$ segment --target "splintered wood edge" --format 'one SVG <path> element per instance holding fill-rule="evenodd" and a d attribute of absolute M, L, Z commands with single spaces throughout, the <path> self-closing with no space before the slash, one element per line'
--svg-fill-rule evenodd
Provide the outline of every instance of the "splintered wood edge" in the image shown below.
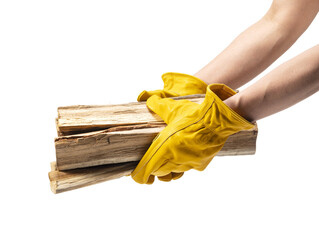
<path fill-rule="evenodd" d="M 59 127 L 59 119 L 57 118 L 55 118 L 55 123 L 57 134 L 58 136 L 62 136 L 62 134 Z"/>
<path fill-rule="evenodd" d="M 58 136 L 64 136 L 78 134 L 87 132 L 103 130 L 108 128 L 112 126 L 110 126 L 97 124 L 93 124 L 83 123 L 83 126 L 79 123 L 73 126 L 68 123 L 67 124 L 63 123 L 63 119 L 61 119 L 61 116 L 60 111 L 67 110 L 81 109 L 98 108 L 102 108 L 106 106 L 111 107 L 113 106 L 116 107 L 123 105 L 130 105 L 132 106 L 137 105 L 146 104 L 146 100 L 141 102 L 132 102 L 120 104 L 98 105 L 80 105 L 62 106 L 57 108 L 58 117 L 56 119 L 56 127 Z M 175 97 L 170 97 L 173 99 L 178 100 L 189 99 L 192 101 L 203 101 L 205 97 L 205 94 L 192 94 L 194 95 L 190 95 Z M 135 124 L 123 124 L 122 126 L 137 125 Z M 154 124 L 158 124 L 160 123 L 156 123 Z M 122 125 L 117 125 L 120 126 Z"/>
<path fill-rule="evenodd" d="M 136 166 L 138 162 L 131 162 L 92 167 L 80 169 L 76 169 L 65 171 L 58 171 L 56 166 L 56 162 L 51 162 L 51 172 L 49 172 L 49 176 L 51 191 L 55 194 L 77 189 L 96 184 L 115 179 L 120 178 L 124 176 L 129 176 Z"/>
<path fill-rule="evenodd" d="M 128 127 L 116 127 L 117 131 L 112 131 L 104 130 L 93 132 L 59 137 L 55 139 L 56 152 L 60 147 L 58 146 L 66 146 L 69 150 L 71 145 L 75 144 L 75 146 L 79 142 L 87 142 L 87 140 L 101 136 L 106 136 L 110 137 L 119 135 L 121 138 L 125 139 L 125 135 L 137 134 L 141 131 L 146 134 L 151 135 L 153 134 L 154 136 L 162 130 L 165 126 L 160 126 L 149 128 L 150 127 L 143 128 L 143 126 L 139 127 L 133 126 Z M 256 123 L 253 129 L 242 131 L 237 133 L 230 136 L 221 150 L 217 154 L 217 156 L 226 156 L 247 155 L 251 155 L 255 154 L 256 150 L 257 132 L 258 134 Z M 142 155 L 140 157 L 127 159 L 126 157 L 115 158 L 111 161 L 107 160 L 101 160 L 102 158 L 91 161 L 90 159 L 79 161 L 69 161 L 59 162 L 60 157 L 57 157 L 58 169 L 63 170 L 70 170 L 79 168 L 83 168 L 107 164 L 114 163 L 118 163 L 130 161 L 137 161 L 141 159 Z M 77 158 L 81 158 L 82 154 L 78 154 Z M 82 155 L 86 157 L 86 154 Z M 100 138 L 103 139 L 104 137 Z"/>
<path fill-rule="evenodd" d="M 57 181 L 51 180 L 50 173 L 54 171 L 58 171 L 57 170 L 56 162 L 51 162 L 50 164 L 51 170 L 52 171 L 48 173 L 48 174 L 50 181 L 50 187 L 51 191 L 55 194 L 57 193 L 56 188 L 57 190 Z"/>
<path fill-rule="evenodd" d="M 61 109 L 68 109 L 81 108 L 86 109 L 84 108 L 99 107 L 105 107 L 106 105 L 100 104 L 102 105 L 77 105 L 61 106 L 57 108 L 58 110 Z M 194 95 L 190 95 L 175 97 L 168 97 L 176 100 L 185 99 L 204 98 L 205 98 L 205 94 L 192 94 Z M 111 104 L 107 104 L 107 106 L 112 106 L 125 105 L 132 104 L 132 105 L 136 104 L 139 105 L 142 103 L 146 103 L 146 101 L 141 101 L 139 102 L 131 102 L 125 103 Z"/>
<path fill-rule="evenodd" d="M 145 129 L 147 128 L 151 130 L 156 129 L 156 128 L 163 129 L 166 125 L 165 123 L 161 123 L 151 124 L 145 123 L 147 124 L 126 125 L 124 126 L 118 126 L 105 129 L 87 132 L 75 134 L 67 135 L 62 135 L 55 138 L 55 141 L 57 141 L 65 139 L 75 139 L 83 137 L 89 137 L 103 133 L 108 133 L 126 131 L 130 131 L 140 129 Z M 241 131 L 237 133 L 233 134 L 234 135 L 235 135 L 241 132 L 254 132 L 254 135 L 257 135 L 258 132 L 258 128 L 257 123 L 252 123 L 255 125 L 252 129 Z"/>
<path fill-rule="evenodd" d="M 157 128 L 160 129 L 165 129 L 163 128 L 167 125 L 165 123 L 151 124 L 147 124 L 149 123 L 145 124 L 127 125 L 112 127 L 105 129 L 87 132 L 80 133 L 76 134 L 66 135 L 62 135 L 55 138 L 55 141 L 63 140 L 64 139 L 75 139 L 83 137 L 90 137 L 96 135 L 98 135 L 104 133 L 110 133 L 121 132 L 132 131 L 142 129 L 148 129 L 151 131 L 155 131 L 153 130 Z"/>

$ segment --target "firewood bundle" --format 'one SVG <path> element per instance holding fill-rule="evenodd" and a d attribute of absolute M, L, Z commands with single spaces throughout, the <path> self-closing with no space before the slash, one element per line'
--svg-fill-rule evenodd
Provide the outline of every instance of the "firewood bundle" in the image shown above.
<path fill-rule="evenodd" d="M 58 193 L 79 188 L 117 178 L 130 175 L 151 144 L 153 140 L 160 131 L 164 129 L 166 125 L 160 117 L 148 109 L 145 102 L 134 102 L 134 103 L 111 105 L 78 105 L 58 108 L 58 116 L 56 120 L 56 124 L 58 137 L 55 139 L 56 161 L 51 163 L 51 170 L 49 174 L 50 183 L 52 192 Z M 256 150 L 257 126 L 251 130 L 242 131 L 230 136 L 222 149 L 217 156 L 246 155 L 254 154 Z M 191 95 L 183 97 L 178 97 L 173 99 L 187 99 L 193 102 L 200 103 L 204 100 L 204 95 Z"/>

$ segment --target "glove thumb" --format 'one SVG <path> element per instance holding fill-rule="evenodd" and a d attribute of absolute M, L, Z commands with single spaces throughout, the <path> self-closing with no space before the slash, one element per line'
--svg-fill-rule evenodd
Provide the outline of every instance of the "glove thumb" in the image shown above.
<path fill-rule="evenodd" d="M 149 109 L 151 110 L 161 117 L 166 124 L 168 124 L 173 121 L 178 117 L 182 117 L 183 115 L 182 113 L 188 110 L 193 107 L 197 107 L 199 104 L 191 102 L 192 101 L 186 100 L 175 100 L 168 98 L 162 98 L 158 96 L 154 95 L 149 98 L 148 98 L 146 103 Z"/>
<path fill-rule="evenodd" d="M 150 96 L 155 95 L 156 95 L 162 98 L 165 98 L 165 94 L 163 90 L 159 90 L 147 91 L 145 90 L 141 92 L 137 98 L 137 101 L 146 101 Z"/>

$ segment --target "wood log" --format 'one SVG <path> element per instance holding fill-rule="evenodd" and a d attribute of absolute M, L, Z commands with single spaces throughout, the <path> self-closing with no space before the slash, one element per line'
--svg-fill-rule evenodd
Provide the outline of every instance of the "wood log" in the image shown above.
<path fill-rule="evenodd" d="M 112 128 L 106 130 L 83 134 L 66 136 L 58 138 L 57 156 L 62 157 L 61 160 L 67 160 L 66 162 L 62 161 L 62 168 L 79 168 L 70 170 L 58 170 L 56 162 L 51 163 L 51 172 L 49 172 L 50 185 L 53 193 L 59 193 L 80 188 L 129 175 L 135 168 L 156 134 L 164 128 L 163 126 L 150 125 L 125 126 Z M 223 148 L 216 156 L 243 155 L 254 154 L 256 150 L 257 124 L 254 129 L 240 132 L 229 137 Z M 86 167 L 86 166 L 95 164 L 100 166 Z M 105 165 L 98 165 L 103 163 L 109 163 Z"/>
<path fill-rule="evenodd" d="M 77 169 L 65 171 L 61 171 L 57 170 L 56 163 L 52 161 L 51 166 L 51 172 L 48 173 L 50 182 L 51 190 L 55 194 L 88 186 L 110 180 L 119 178 L 124 176 L 128 176 L 133 171 L 137 164 L 137 162 L 131 162 L 92 167 L 88 168 Z"/>
<path fill-rule="evenodd" d="M 144 102 L 136 103 L 96 106 L 81 106 L 60 107 L 58 110 L 58 117 L 56 121 L 58 136 L 55 140 L 57 163 L 51 163 L 51 172 L 49 172 L 50 183 L 52 192 L 58 193 L 83 187 L 128 175 L 132 172 L 150 145 L 154 138 L 166 125 L 159 116 L 148 110 Z M 223 148 L 218 154 L 218 156 L 241 155 L 254 154 L 256 150 L 256 141 L 258 130 L 256 125 L 254 129 L 247 131 L 240 132 L 229 137 Z M 191 95 L 175 98 L 176 99 L 188 99 L 194 102 L 200 103 L 204 100 L 204 95 Z"/>
<path fill-rule="evenodd" d="M 125 162 L 140 161 L 155 137 L 166 126 L 161 124 L 144 124 L 140 125 L 122 126 L 99 131 L 59 137 L 55 139 L 56 156 L 57 166 L 59 170 L 64 170 L 80 168 L 109 164 Z M 239 132 L 229 137 L 221 151 L 218 154 L 218 156 L 245 155 L 254 154 L 256 150 L 257 124 L 254 129 Z"/>
<path fill-rule="evenodd" d="M 124 162 L 135 161 L 139 161 L 147 150 L 154 138 L 166 125 L 158 115 L 149 110 L 144 102 L 134 102 L 134 103 L 111 105 L 83 105 L 64 107 L 58 107 L 57 130 L 59 137 L 55 139 L 56 155 L 57 166 L 59 170 L 64 170 Z M 219 153 L 219 155 L 241 155 L 254 154 L 256 149 L 257 127 L 250 131 L 237 133 L 229 138 L 224 147 Z M 186 99 L 198 103 L 202 102 L 205 95 L 190 95 L 174 98 L 175 100 Z"/>
<path fill-rule="evenodd" d="M 61 107 L 58 108 L 57 128 L 58 136 L 62 136 L 87 132 L 106 129 L 111 127 L 135 125 L 148 124 L 165 124 L 159 116 L 148 109 L 145 102 L 133 102 L 133 103 L 110 105 L 80 105 Z M 204 100 L 205 95 L 201 94 L 191 95 L 172 98 L 177 100 L 182 99 L 187 99 L 193 102 L 200 103 Z"/>

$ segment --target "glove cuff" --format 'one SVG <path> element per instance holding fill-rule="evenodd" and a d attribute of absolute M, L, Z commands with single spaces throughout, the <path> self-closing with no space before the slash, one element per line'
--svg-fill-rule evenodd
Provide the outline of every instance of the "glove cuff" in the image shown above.
<path fill-rule="evenodd" d="M 248 130 L 253 128 L 255 124 L 253 124 L 241 116 L 228 106 L 223 101 L 232 96 L 238 93 L 229 87 L 223 84 L 211 84 L 207 86 L 206 97 L 205 95 L 204 105 L 215 103 L 217 107 L 219 112 L 221 113 L 223 118 L 227 119 L 227 122 L 231 123 L 232 126 L 236 126 L 234 130 L 235 132 L 243 130 Z"/>

